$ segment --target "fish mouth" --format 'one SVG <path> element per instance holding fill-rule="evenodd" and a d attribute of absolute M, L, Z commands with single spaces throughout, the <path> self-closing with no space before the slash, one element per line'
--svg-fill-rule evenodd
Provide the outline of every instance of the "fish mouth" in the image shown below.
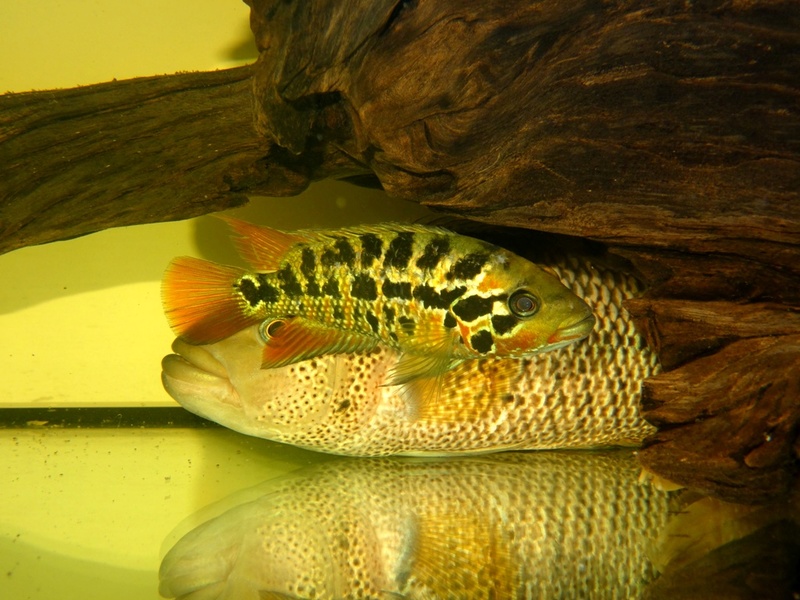
<path fill-rule="evenodd" d="M 205 417 L 202 406 L 212 403 L 222 403 L 240 406 L 238 394 L 230 381 L 228 372 L 224 365 L 204 347 L 191 345 L 177 338 L 172 345 L 173 354 L 167 355 L 162 361 L 162 384 L 171 397 L 190 411 Z"/>
<path fill-rule="evenodd" d="M 589 336 L 593 329 L 596 321 L 595 316 L 590 313 L 577 322 L 573 322 L 565 326 L 561 326 L 552 334 L 548 340 L 549 345 L 563 346 L 583 339 Z"/>

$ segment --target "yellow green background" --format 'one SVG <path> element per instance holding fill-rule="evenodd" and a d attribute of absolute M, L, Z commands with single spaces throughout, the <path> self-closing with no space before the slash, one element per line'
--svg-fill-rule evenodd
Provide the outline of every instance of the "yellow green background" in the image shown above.
<path fill-rule="evenodd" d="M 0 429 L 0 599 L 155 599 L 160 555 L 175 539 L 174 528 L 185 532 L 195 512 L 235 491 L 324 458 L 224 430 L 164 429 L 45 429 Z M 162 314 L 159 291 L 161 275 L 171 257 L 184 254 L 221 259 L 232 256 L 226 233 L 216 220 L 204 217 L 181 222 L 119 228 L 64 242 L 26 248 L 0 256 L 0 409 L 13 407 L 176 406 L 160 385 L 160 360 L 169 350 L 173 337 Z M 236 0 L 185 0 L 125 2 L 43 0 L 39 2 L 0 2 L 0 92 L 26 92 L 183 71 L 228 68 L 256 59 L 248 25 L 248 6 Z M 261 199 L 235 214 L 279 227 L 335 226 L 359 222 L 412 219 L 423 212 L 415 205 L 394 202 L 377 192 L 329 182 L 318 184 L 297 199 Z"/>

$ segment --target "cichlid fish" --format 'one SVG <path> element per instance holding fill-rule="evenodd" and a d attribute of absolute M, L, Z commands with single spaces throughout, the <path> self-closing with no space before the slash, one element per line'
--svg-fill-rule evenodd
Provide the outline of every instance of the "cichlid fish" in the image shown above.
<path fill-rule="evenodd" d="M 215 598 L 222 600 L 265 599 L 431 599 L 642 598 L 657 575 L 647 554 L 668 520 L 672 495 L 639 482 L 639 466 L 630 452 L 596 453 L 510 453 L 509 454 L 459 460 L 349 459 L 323 463 L 266 483 L 224 503 L 232 508 L 185 534 L 164 557 L 159 573 L 161 595 L 180 599 Z"/>
<path fill-rule="evenodd" d="M 636 331 L 622 303 L 642 290 L 637 280 L 624 273 L 573 255 L 547 264 L 576 295 L 586 299 L 599 321 L 586 342 L 523 359 L 487 359 L 466 361 L 441 376 L 441 402 L 419 403 L 399 386 L 387 385 L 399 353 L 385 347 L 366 353 L 322 356 L 274 369 L 260 369 L 264 344 L 256 324 L 212 345 L 194 346 L 178 339 L 173 346 L 175 353 L 164 358 L 162 378 L 165 388 L 185 409 L 243 433 L 329 453 L 359 455 L 476 453 L 507 449 L 578 448 L 637 444 L 654 430 L 639 414 L 642 381 L 659 370 L 656 357 Z"/>
<path fill-rule="evenodd" d="M 224 217 L 238 237 L 235 241 L 239 252 L 255 271 L 251 271 L 188 257 L 177 258 L 168 266 L 163 283 L 163 302 L 169 323 L 180 338 L 193 345 L 213 344 L 256 324 L 263 343 L 262 368 L 276 368 L 325 355 L 370 352 L 383 345 L 399 353 L 388 383 L 397 384 L 440 375 L 466 359 L 494 357 L 522 357 L 553 350 L 587 337 L 595 322 L 589 307 L 546 270 L 500 247 L 436 227 L 395 224 L 362 226 L 335 230 L 304 230 L 288 233 Z"/>

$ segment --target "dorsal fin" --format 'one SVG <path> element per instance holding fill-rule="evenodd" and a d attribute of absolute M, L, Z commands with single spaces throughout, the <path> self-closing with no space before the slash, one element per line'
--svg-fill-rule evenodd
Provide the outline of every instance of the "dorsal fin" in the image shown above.
<path fill-rule="evenodd" d="M 308 243 L 315 239 L 309 232 L 286 232 L 268 227 L 254 224 L 228 216 L 220 215 L 214 215 L 228 224 L 233 233 L 232 240 L 240 256 L 258 272 L 270 272 L 278 270 L 283 257 L 290 248 L 299 243 Z"/>

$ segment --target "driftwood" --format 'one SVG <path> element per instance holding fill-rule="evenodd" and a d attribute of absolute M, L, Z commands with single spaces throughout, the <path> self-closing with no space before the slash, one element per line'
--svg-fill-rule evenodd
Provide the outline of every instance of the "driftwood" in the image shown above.
<path fill-rule="evenodd" d="M 0 164 L 4 170 L 0 186 L 0 251 L 71 237 L 110 227 L 184 218 L 245 203 L 247 199 L 239 190 L 247 188 L 247 179 L 253 176 L 267 145 L 252 130 L 249 68 L 228 71 L 145 78 L 71 89 L 0 96 Z"/>
<path fill-rule="evenodd" d="M 81 234 L 111 226 L 187 217 L 239 204 L 244 194 L 295 195 L 315 179 L 345 176 L 381 184 L 388 193 L 483 222 L 587 237 L 628 258 L 650 287 L 646 295 L 628 306 L 665 365 L 665 372 L 646 383 L 645 414 L 662 428 L 639 455 L 644 465 L 667 478 L 725 498 L 754 501 L 784 492 L 797 471 L 800 411 L 800 6 L 793 0 L 563 2 L 559 0 L 500 2 L 332 1 L 293 3 L 251 0 L 251 24 L 261 56 L 251 69 L 144 79 L 62 91 L 0 97 L 0 160 L 6 172 L 0 185 L 0 251 Z"/>

